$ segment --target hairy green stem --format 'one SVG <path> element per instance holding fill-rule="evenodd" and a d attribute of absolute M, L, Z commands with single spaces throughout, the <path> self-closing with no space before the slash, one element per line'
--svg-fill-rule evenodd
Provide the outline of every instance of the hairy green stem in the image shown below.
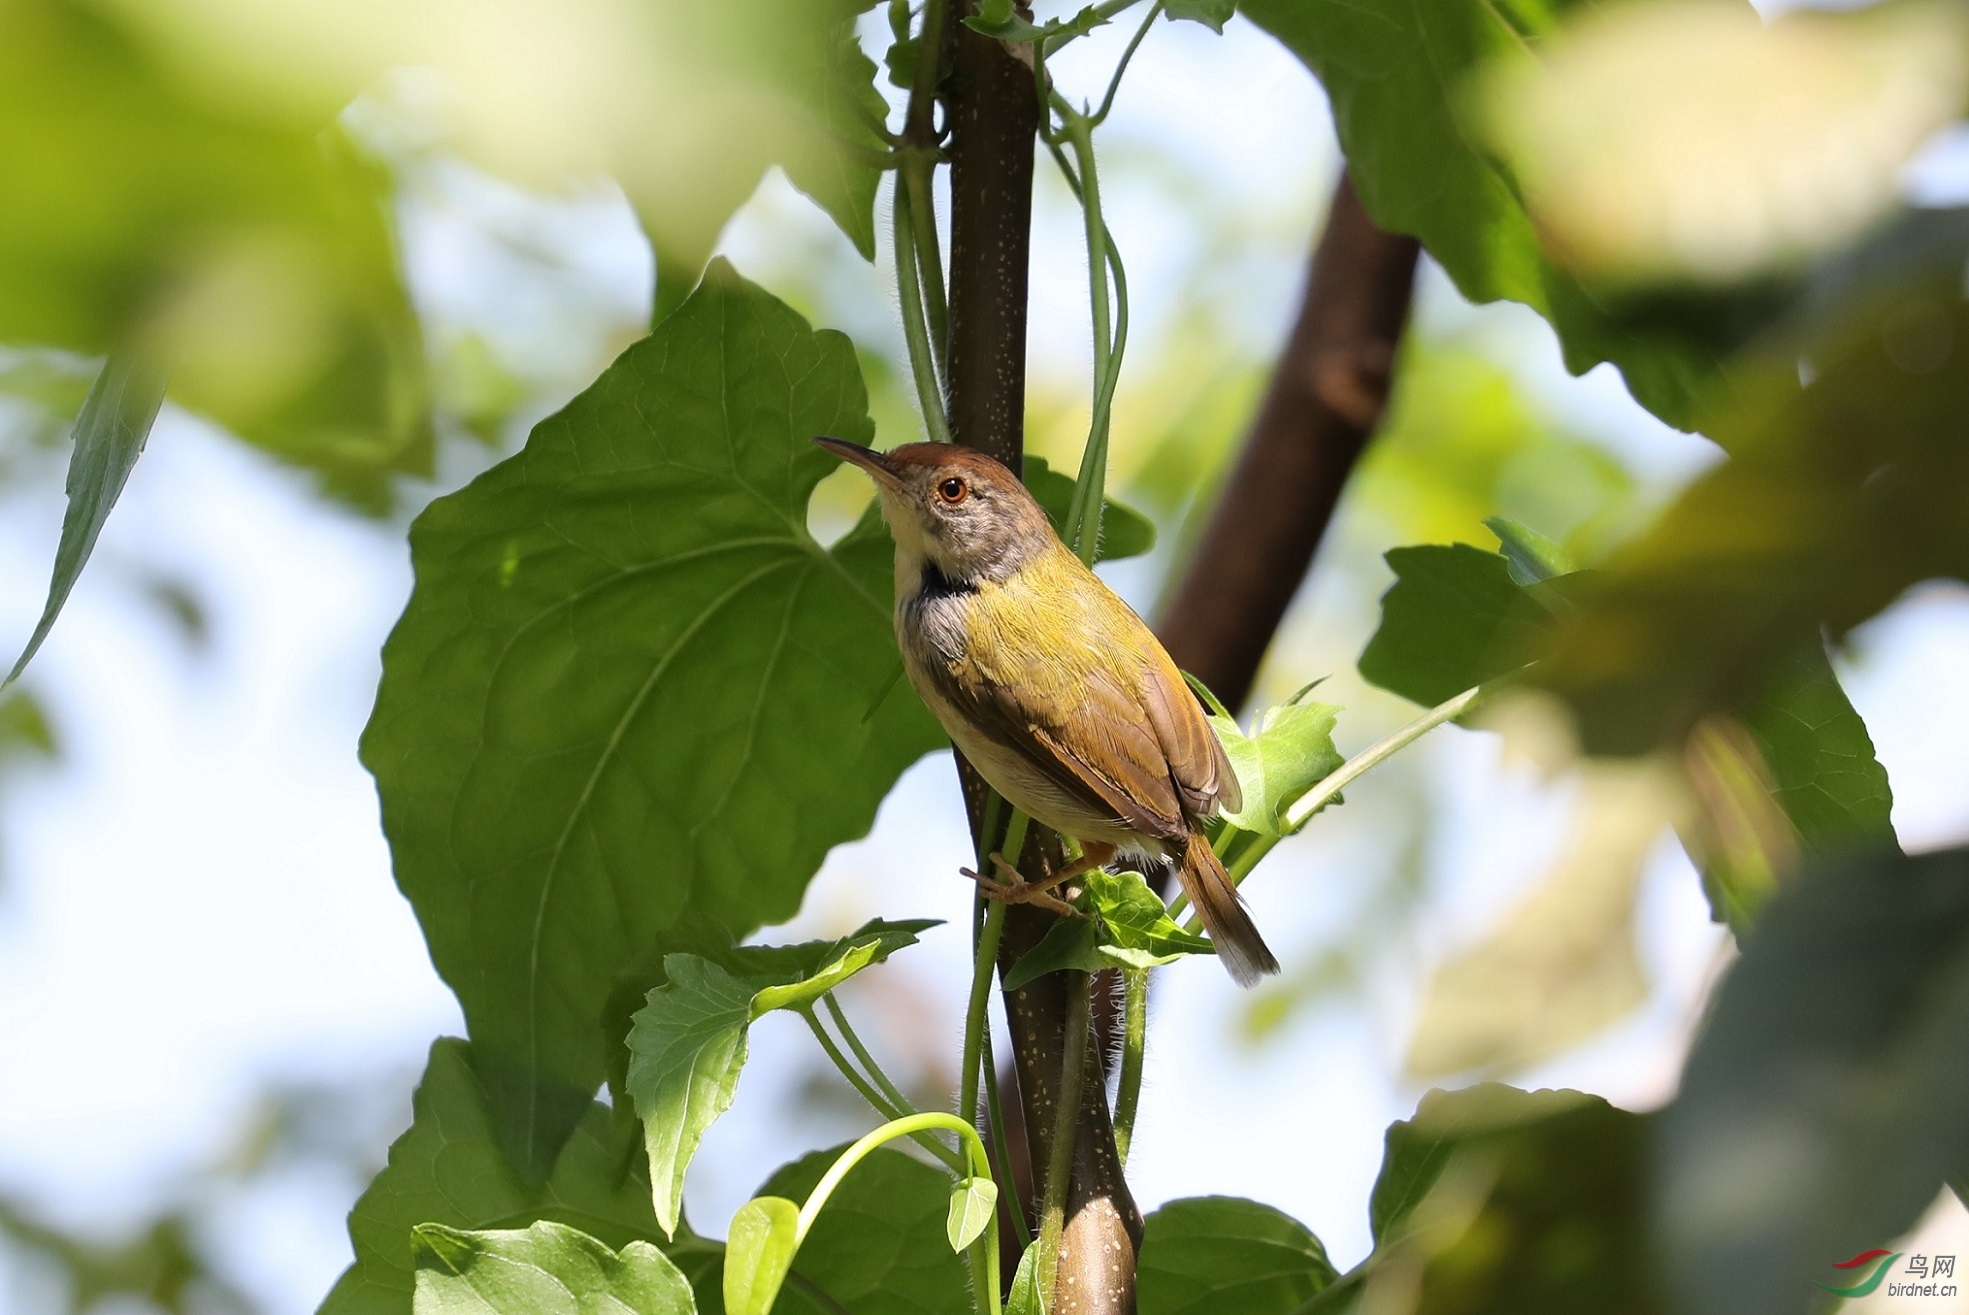
<path fill-rule="evenodd" d="M 1117 65 L 1099 109 L 1090 117 L 1096 126 L 1105 121 L 1111 111 L 1120 83 L 1136 51 L 1163 10 L 1165 0 L 1157 0 L 1129 43 Z"/>
<path fill-rule="evenodd" d="M 1051 1295 L 1057 1268 L 1058 1252 L 1065 1221 L 1065 1208 L 1071 1180 L 1091 1015 L 1090 974 L 1078 970 L 1065 973 L 1068 1010 L 1062 1041 L 1061 1075 L 1055 1108 L 1043 1194 L 1039 1241 L 1040 1255 L 1036 1265 L 1038 1291 Z"/>
<path fill-rule="evenodd" d="M 1011 1173 L 1011 1151 L 1002 1108 L 991 1032 L 988 1025 L 981 1035 L 981 1070 L 984 1075 L 987 1118 L 992 1150 L 997 1157 L 1001 1171 L 1006 1173 L 1008 1186 L 1016 1186 Z M 1032 1237 L 1027 1222 L 1024 1204 L 1015 1192 L 1007 1201 L 1008 1210 L 1021 1251 L 1032 1244 Z"/>
<path fill-rule="evenodd" d="M 984 1037 L 988 1024 L 988 1002 L 1007 906 L 1000 901 L 982 900 L 985 908 L 974 951 L 974 968 L 967 1009 L 960 1074 L 959 1114 L 973 1120 L 977 1117 Z M 1011 855 L 1014 862 L 1022 851 L 1030 819 L 1022 811 L 1013 810 L 1001 852 Z M 993 867 L 986 853 L 979 858 L 980 875 L 993 880 Z M 989 845 L 992 829 L 982 829 L 983 845 Z M 991 820 L 991 807 L 987 804 L 987 821 Z"/>
<path fill-rule="evenodd" d="M 914 1116 L 916 1112 L 899 1095 L 894 1102 L 859 1072 L 835 1043 L 810 1007 L 800 1011 L 825 1052 L 841 1074 L 874 1110 L 886 1120 L 894 1121 Z M 927 1132 L 910 1134 L 916 1141 L 953 1171 L 961 1172 L 964 1162 L 959 1154 Z"/>
<path fill-rule="evenodd" d="M 869 1076 L 899 1114 L 915 1113 L 913 1105 L 888 1076 L 860 1039 L 833 993 L 829 991 L 823 994 L 822 1003 L 835 1027 Z"/>
<path fill-rule="evenodd" d="M 950 435 L 931 347 L 918 275 L 909 187 L 899 171 L 893 195 L 893 239 L 900 305 L 908 357 L 928 436 L 933 441 L 949 443 Z"/>
<path fill-rule="evenodd" d="M 862 1137 L 842 1153 L 818 1182 L 799 1211 L 795 1240 L 796 1249 L 804 1240 L 829 1197 L 849 1171 L 881 1145 L 900 1136 L 928 1135 L 931 1128 L 957 1132 L 964 1152 L 953 1172 L 995 1182 L 982 1140 L 970 1124 L 951 1114 L 929 1111 L 896 1119 Z M 980 1315 L 996 1315 L 999 1308 L 999 1240 L 994 1210 L 979 1241 L 970 1246 L 969 1254 Z"/>
<path fill-rule="evenodd" d="M 1074 157 L 1084 220 L 1088 258 L 1094 382 L 1090 427 L 1067 520 L 1070 543 L 1082 560 L 1091 564 L 1098 546 L 1106 469 L 1111 406 L 1119 365 L 1110 306 L 1109 236 L 1103 214 L 1092 137 L 1093 121 L 1060 102 L 1059 109 Z"/>
<path fill-rule="evenodd" d="M 1113 1121 L 1117 1153 L 1124 1167 L 1128 1158 L 1139 1100 L 1143 1072 L 1149 973 L 1145 968 L 1124 971 L 1122 1051 Z"/>

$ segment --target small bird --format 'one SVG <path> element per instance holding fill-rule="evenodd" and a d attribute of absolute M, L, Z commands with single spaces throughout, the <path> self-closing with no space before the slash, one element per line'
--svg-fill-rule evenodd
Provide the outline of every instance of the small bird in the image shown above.
<path fill-rule="evenodd" d="M 1016 474 L 983 453 L 940 443 L 916 443 L 884 453 L 822 436 L 813 442 L 872 476 L 895 546 L 895 628 L 909 681 L 968 760 L 1013 806 L 1082 846 L 1083 858 L 1043 882 L 1026 883 L 999 854 L 990 856 L 1014 884 L 979 883 L 994 898 L 1062 906 L 1047 890 L 1119 855 L 1171 862 L 1232 978 L 1246 986 L 1279 968 L 1200 826 L 1201 820 L 1241 806 L 1241 791 L 1232 766 L 1184 677 L 1145 623 L 1066 546 Z"/>

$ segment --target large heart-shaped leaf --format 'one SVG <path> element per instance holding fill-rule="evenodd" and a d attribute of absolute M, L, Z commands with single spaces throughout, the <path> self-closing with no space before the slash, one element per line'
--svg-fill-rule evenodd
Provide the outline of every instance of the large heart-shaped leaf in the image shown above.
<path fill-rule="evenodd" d="M 866 832 L 879 802 L 903 768 L 943 738 L 921 704 L 904 690 L 884 697 L 897 663 L 890 618 L 891 547 L 872 523 L 823 550 L 804 527 L 808 495 L 835 464 L 807 440 L 820 433 L 866 442 L 873 434 L 853 347 L 839 333 L 813 331 L 792 310 L 718 263 L 687 303 L 532 435 L 522 452 L 426 510 L 410 531 L 417 586 L 384 652 L 384 675 L 362 756 L 377 778 L 398 881 L 418 912 L 436 965 L 461 1000 L 501 1126 L 518 1163 L 540 1174 L 605 1072 L 604 1005 L 625 972 L 669 949 L 725 942 L 791 914 L 828 848 Z"/>

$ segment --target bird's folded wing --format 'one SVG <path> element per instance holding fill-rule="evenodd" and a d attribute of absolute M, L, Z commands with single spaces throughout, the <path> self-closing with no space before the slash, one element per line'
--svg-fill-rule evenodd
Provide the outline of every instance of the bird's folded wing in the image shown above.
<path fill-rule="evenodd" d="M 1242 807 L 1242 790 L 1221 742 L 1207 720 L 1198 699 L 1172 660 L 1158 652 L 1159 662 L 1144 674 L 1140 697 L 1161 744 L 1173 778 L 1183 794 L 1186 811 L 1193 816 L 1210 816 L 1221 810 L 1235 812 Z"/>
<path fill-rule="evenodd" d="M 1138 691 L 1128 688 L 1110 672 L 1084 672 L 1061 708 L 1058 700 L 1035 699 L 1019 687 L 991 682 L 939 681 L 940 691 L 997 743 L 1020 754 L 1060 790 L 1094 812 L 1113 817 L 1141 834 L 1179 842 L 1189 834 L 1184 804 L 1155 724 Z"/>

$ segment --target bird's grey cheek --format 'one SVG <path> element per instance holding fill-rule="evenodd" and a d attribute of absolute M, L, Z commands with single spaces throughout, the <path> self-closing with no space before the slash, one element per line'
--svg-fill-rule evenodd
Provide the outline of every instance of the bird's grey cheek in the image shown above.
<path fill-rule="evenodd" d="M 914 630 L 920 642 L 948 661 L 961 661 L 965 655 L 966 647 L 962 599 L 957 597 L 920 595 L 913 606 Z"/>

